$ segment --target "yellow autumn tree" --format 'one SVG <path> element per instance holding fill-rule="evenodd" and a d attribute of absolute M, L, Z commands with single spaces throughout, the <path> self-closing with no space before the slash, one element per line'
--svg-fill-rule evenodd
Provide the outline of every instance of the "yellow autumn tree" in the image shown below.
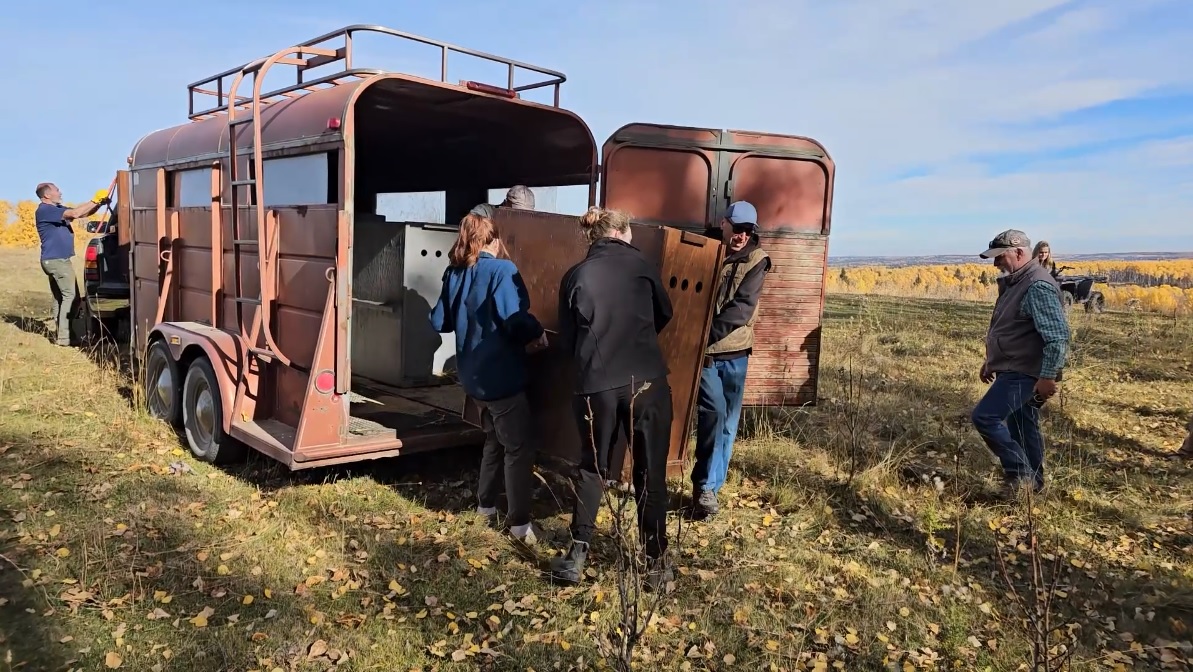
<path fill-rule="evenodd" d="M 990 264 L 926 265 L 899 267 L 864 267 L 830 268 L 826 288 L 828 293 L 869 294 L 992 302 L 997 296 L 996 279 L 999 272 Z M 1074 270 L 1065 272 L 1107 277 L 1108 283 L 1096 283 L 1094 289 L 1103 293 L 1110 310 L 1135 310 L 1168 314 L 1193 314 L 1193 260 L 1164 260 L 1160 261 L 1106 261 L 1063 263 L 1058 264 L 1074 266 Z"/>
<path fill-rule="evenodd" d="M 36 228 L 35 214 L 38 203 L 32 200 L 23 200 L 15 203 L 0 200 L 0 247 L 11 247 L 24 248 L 35 247 L 40 243 Z M 87 232 L 82 221 L 73 226 L 77 246 L 82 246 L 94 236 Z M 100 212 L 87 219 L 98 219 L 102 213 L 102 208 Z"/>

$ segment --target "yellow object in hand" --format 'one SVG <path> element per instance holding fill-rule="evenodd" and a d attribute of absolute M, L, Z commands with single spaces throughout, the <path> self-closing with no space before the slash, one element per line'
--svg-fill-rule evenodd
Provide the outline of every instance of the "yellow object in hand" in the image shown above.
<path fill-rule="evenodd" d="M 109 194 L 108 189 L 101 189 L 96 191 L 92 199 L 95 203 L 101 203 L 108 198 Z"/>

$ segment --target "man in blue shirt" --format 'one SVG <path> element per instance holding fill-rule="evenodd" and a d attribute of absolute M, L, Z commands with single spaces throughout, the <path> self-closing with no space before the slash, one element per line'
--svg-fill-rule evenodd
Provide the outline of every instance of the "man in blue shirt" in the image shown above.
<path fill-rule="evenodd" d="M 71 221 L 94 214 L 108 200 L 106 191 L 97 192 L 94 199 L 75 208 L 69 208 L 61 204 L 61 191 L 52 183 L 40 183 L 35 190 L 40 202 L 35 212 L 36 227 L 40 242 L 40 258 L 42 270 L 46 273 L 55 302 L 56 332 L 56 343 L 62 346 L 70 346 L 70 314 L 77 295 L 76 278 L 72 260 L 74 253 L 74 234 Z"/>

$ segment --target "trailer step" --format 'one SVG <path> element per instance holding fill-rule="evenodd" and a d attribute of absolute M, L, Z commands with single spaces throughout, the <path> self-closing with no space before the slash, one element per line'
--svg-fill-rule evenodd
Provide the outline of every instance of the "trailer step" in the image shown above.
<path fill-rule="evenodd" d="M 255 422 L 237 423 L 233 425 L 234 435 L 240 432 L 268 448 L 272 448 L 276 450 L 293 451 L 296 435 L 296 428 L 278 420 L 270 418 Z"/>
<path fill-rule="evenodd" d="M 354 436 L 368 436 L 391 435 L 396 436 L 396 431 L 377 422 L 357 417 L 349 417 L 348 433 Z"/>
<path fill-rule="evenodd" d="M 355 391 L 351 391 L 347 394 L 350 404 L 373 404 L 380 405 L 383 403 L 376 400 L 365 396 Z"/>

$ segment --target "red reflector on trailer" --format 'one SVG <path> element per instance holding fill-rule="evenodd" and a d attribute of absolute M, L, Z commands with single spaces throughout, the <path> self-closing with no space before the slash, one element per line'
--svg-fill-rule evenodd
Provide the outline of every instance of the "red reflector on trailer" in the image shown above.
<path fill-rule="evenodd" d="M 334 389 L 335 379 L 333 372 L 325 370 L 316 375 L 315 386 L 317 392 L 324 394 L 328 394 Z"/>
<path fill-rule="evenodd" d="M 519 97 L 518 92 L 505 88 L 468 80 L 462 80 L 461 83 L 467 89 L 504 97 L 514 99 Z"/>
<path fill-rule="evenodd" d="M 327 125 L 327 129 L 331 130 L 335 130 L 341 128 L 341 119 L 337 117 L 333 117 L 328 119 Z"/>

